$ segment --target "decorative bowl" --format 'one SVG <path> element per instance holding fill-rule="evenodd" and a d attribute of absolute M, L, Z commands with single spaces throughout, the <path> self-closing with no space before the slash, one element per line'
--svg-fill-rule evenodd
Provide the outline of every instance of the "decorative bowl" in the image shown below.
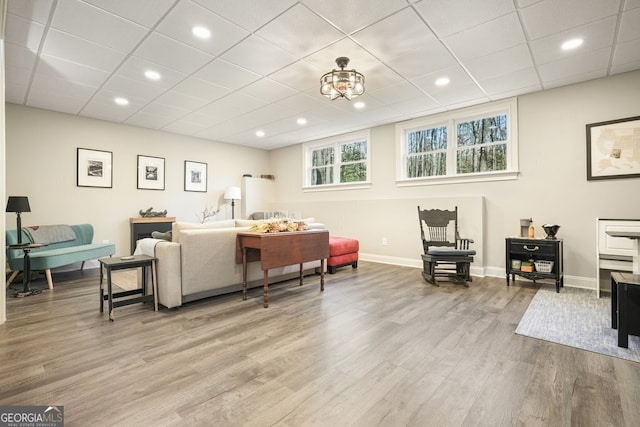
<path fill-rule="evenodd" d="M 560 227 L 559 225 L 553 224 L 543 224 L 542 227 L 547 235 L 545 239 L 556 239 L 556 235 Z"/>

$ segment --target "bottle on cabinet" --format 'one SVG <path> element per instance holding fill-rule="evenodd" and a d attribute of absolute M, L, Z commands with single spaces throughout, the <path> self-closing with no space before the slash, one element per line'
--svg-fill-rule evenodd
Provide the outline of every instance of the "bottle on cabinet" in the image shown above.
<path fill-rule="evenodd" d="M 532 223 L 530 223 L 528 230 L 528 237 L 530 238 L 534 238 L 535 236 L 535 231 L 534 227 Z"/>

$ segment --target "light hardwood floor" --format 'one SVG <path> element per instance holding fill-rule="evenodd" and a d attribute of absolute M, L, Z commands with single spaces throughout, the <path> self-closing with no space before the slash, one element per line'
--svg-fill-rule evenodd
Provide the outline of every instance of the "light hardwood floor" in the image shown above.
<path fill-rule="evenodd" d="M 295 280 L 270 286 L 270 308 L 263 309 L 261 289 L 252 289 L 247 302 L 237 293 L 195 302 L 172 311 L 164 308 L 155 314 L 149 305 L 137 304 L 117 309 L 114 323 L 98 312 L 98 270 L 57 274 L 55 290 L 23 299 L 7 298 L 8 321 L 0 327 L 0 405 L 64 405 L 66 426 L 351 426 L 510 426 L 640 426 L 640 364 L 517 335 L 516 327 L 538 286 L 522 280 L 508 288 L 502 278 L 475 279 L 469 289 L 448 283 L 439 288 L 426 284 L 417 269 L 362 262 L 357 270 L 346 267 L 327 277 L 325 292 L 319 293 L 319 276 L 308 277 L 300 288 Z"/>

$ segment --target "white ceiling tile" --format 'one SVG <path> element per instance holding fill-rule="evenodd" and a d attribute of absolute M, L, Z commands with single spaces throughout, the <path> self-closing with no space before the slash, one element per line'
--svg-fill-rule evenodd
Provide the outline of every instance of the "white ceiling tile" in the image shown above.
<path fill-rule="evenodd" d="M 28 20 L 43 24 L 47 23 L 51 12 L 51 8 L 53 4 L 53 0 L 23 0 L 17 1 L 13 0 L 7 2 L 7 11 L 9 14 L 16 15 Z"/>
<path fill-rule="evenodd" d="M 215 118 L 218 122 L 232 118 L 233 116 L 245 114 L 265 105 L 265 102 L 253 97 L 242 94 L 236 92 L 229 95 L 206 106 L 200 109 L 199 112 Z"/>
<path fill-rule="evenodd" d="M 157 31 L 171 38 L 215 56 L 220 54 L 249 35 L 248 31 L 224 19 L 198 4 L 188 1 L 181 1 L 176 6 L 157 28 Z M 211 30 L 211 37 L 205 40 L 197 38 L 191 33 L 194 26 L 201 26 Z"/>
<path fill-rule="evenodd" d="M 225 96 L 231 92 L 231 90 L 225 87 L 204 81 L 201 79 L 194 77 L 189 77 L 174 87 L 171 91 L 196 98 L 201 98 L 210 102 L 214 101 Z"/>
<path fill-rule="evenodd" d="M 601 78 L 605 75 L 604 71 L 590 71 L 579 74 L 577 73 L 571 75 L 567 77 L 551 80 L 545 81 L 544 85 L 544 89 L 548 90 L 554 88 L 568 85 L 582 82 L 595 79 Z"/>
<path fill-rule="evenodd" d="M 38 75 L 54 77 L 72 81 L 95 87 L 102 85 L 109 76 L 108 72 L 100 70 L 48 55 L 41 55 L 38 64 L 37 71 Z"/>
<path fill-rule="evenodd" d="M 165 88 L 170 88 L 186 78 L 187 74 L 175 70 L 146 60 L 135 56 L 129 56 L 116 71 L 116 75 L 122 77 Z M 160 74 L 160 79 L 155 81 L 147 79 L 144 74 L 147 71 L 154 71 Z"/>
<path fill-rule="evenodd" d="M 576 55 L 557 61 L 538 66 L 540 76 L 544 87 L 547 88 L 549 83 L 555 81 L 569 81 L 574 82 L 580 80 L 574 76 L 594 73 L 600 77 L 606 75 L 611 49 L 603 49 L 593 52 L 589 52 L 582 55 Z"/>
<path fill-rule="evenodd" d="M 139 47 L 134 51 L 134 55 L 154 63 L 185 73 L 192 73 L 199 69 L 214 58 L 210 55 L 191 47 L 158 33 L 152 33 L 149 37 L 145 39 Z"/>
<path fill-rule="evenodd" d="M 440 1 L 442 0 L 424 0 L 415 6 L 420 14 L 436 33 L 442 37 L 475 27 L 480 23 L 487 22 L 504 15 L 512 13 L 515 11 L 513 0 L 486 0 L 480 1 L 456 0 Z"/>
<path fill-rule="evenodd" d="M 401 82 L 401 83 L 383 88 L 378 90 L 369 91 L 368 94 L 386 104 L 392 104 L 411 99 L 424 97 L 424 95 L 421 91 L 409 82 Z"/>
<path fill-rule="evenodd" d="M 636 65 L 640 63 L 640 39 L 635 39 L 635 40 L 617 45 L 612 62 L 613 69 L 617 72 L 625 72 L 640 68 Z"/>
<path fill-rule="evenodd" d="M 374 91 L 398 84 L 406 80 L 384 63 L 378 63 L 371 67 L 360 69 L 365 78 L 365 93 Z M 317 85 L 317 90 L 319 90 L 319 81 Z M 390 64 L 395 66 L 395 63 Z"/>
<path fill-rule="evenodd" d="M 443 105 L 450 104 L 455 104 L 477 99 L 486 96 L 477 85 L 461 67 L 455 67 L 450 69 L 426 75 L 412 80 L 412 82 L 426 93 L 431 96 L 439 103 Z M 436 79 L 445 76 L 450 79 L 450 83 L 446 86 L 435 86 Z"/>
<path fill-rule="evenodd" d="M 261 27 L 281 14 L 296 3 L 296 0 L 271 0 L 267 1 L 243 0 L 226 1 L 214 0 L 193 0 L 197 3 L 250 31 L 254 31 Z"/>
<path fill-rule="evenodd" d="M 459 60 L 466 61 L 487 55 L 525 43 L 525 39 L 516 13 L 506 15 L 464 31 L 454 34 L 444 39 L 445 43 L 454 53 Z"/>
<path fill-rule="evenodd" d="M 165 92 L 164 88 L 151 84 L 142 82 L 138 80 L 134 80 L 123 77 L 122 76 L 114 75 L 104 84 L 103 89 L 114 93 L 122 97 L 133 97 L 141 100 L 150 101 L 156 98 L 160 95 Z"/>
<path fill-rule="evenodd" d="M 573 28 L 569 30 L 554 34 L 550 36 L 537 39 L 530 42 L 531 50 L 533 54 L 535 62 L 539 65 L 560 60 L 573 55 L 583 55 L 585 52 L 598 50 L 612 46 L 616 28 L 616 17 L 610 17 L 584 26 Z M 563 51 L 561 47 L 562 43 L 572 38 L 581 38 L 584 40 L 583 45 L 576 49 L 571 51 Z"/>
<path fill-rule="evenodd" d="M 152 105 L 157 105 L 172 106 L 183 111 L 183 115 L 185 115 L 191 111 L 198 109 L 212 101 L 203 98 L 186 95 L 175 91 L 168 91 L 159 96 Z"/>
<path fill-rule="evenodd" d="M 414 116 L 418 112 L 421 114 L 426 114 L 426 113 L 440 108 L 440 105 L 432 98 L 424 95 L 419 97 L 410 99 L 395 103 L 390 103 L 388 107 L 399 112 L 401 114 L 408 114 Z"/>
<path fill-rule="evenodd" d="M 53 29 L 49 29 L 42 53 L 101 70 L 111 72 L 122 62 L 125 57 L 125 53 L 87 41 Z"/>
<path fill-rule="evenodd" d="M 26 69 L 28 75 L 30 70 L 34 67 L 37 54 L 37 52 L 28 48 L 10 43 L 5 43 L 5 63 L 16 68 Z"/>
<path fill-rule="evenodd" d="M 192 113 L 166 125 L 163 129 L 164 130 L 181 134 L 194 135 L 198 132 L 205 129 L 211 125 L 209 117 L 200 113 Z"/>
<path fill-rule="evenodd" d="M 21 67 L 14 67 L 8 64 L 5 68 L 5 83 L 7 88 L 17 84 L 26 88 L 30 83 L 31 78 L 30 69 Z"/>
<path fill-rule="evenodd" d="M 167 125 L 173 121 L 173 118 L 160 115 L 156 113 L 149 113 L 141 110 L 135 113 L 131 116 L 122 122 L 128 125 L 137 126 L 153 129 L 159 129 Z"/>
<path fill-rule="evenodd" d="M 234 90 L 244 86 L 259 79 L 260 75 L 220 59 L 216 59 L 196 72 L 194 76 L 208 82 Z"/>
<path fill-rule="evenodd" d="M 100 45 L 124 52 L 128 52 L 139 43 L 148 32 L 147 28 L 126 20 L 88 4 L 77 0 L 59 0 L 51 24 L 53 28 Z M 83 19 L 77 19 L 77 16 L 83 16 Z"/>
<path fill-rule="evenodd" d="M 623 13 L 620 27 L 619 36 L 619 42 L 625 42 L 640 38 L 640 7 Z"/>
<path fill-rule="evenodd" d="M 21 105 L 25 103 L 26 92 L 28 87 L 26 84 L 22 84 L 18 82 L 15 83 L 11 82 L 6 82 L 12 84 L 7 84 L 5 91 L 5 101 L 11 103 L 19 104 Z M 44 106 L 39 108 L 45 108 Z M 52 109 L 55 110 L 55 108 Z"/>
<path fill-rule="evenodd" d="M 83 0 L 84 2 L 92 4 L 102 9 L 149 28 L 153 27 L 158 21 L 176 2 L 175 0 L 137 0 L 133 1 L 129 0 Z"/>
<path fill-rule="evenodd" d="M 268 103 L 271 102 L 275 102 L 281 99 L 291 96 L 297 92 L 297 91 L 268 78 L 263 78 L 239 90 L 239 92 L 259 98 Z"/>
<path fill-rule="evenodd" d="M 266 75 L 297 61 L 298 58 L 256 36 L 251 36 L 240 43 L 222 55 L 222 58 L 234 64 L 259 74 Z M 255 55 L 255 52 L 260 52 L 260 55 Z"/>
<path fill-rule="evenodd" d="M 29 92 L 28 103 L 38 103 L 42 102 L 48 98 L 62 98 L 69 102 L 73 99 L 73 112 L 77 113 L 83 105 L 87 102 L 96 91 L 96 87 L 77 82 L 73 82 L 65 79 L 44 75 L 36 75 Z"/>
<path fill-rule="evenodd" d="M 546 0 L 548 1 L 539 2 L 532 5 L 521 10 L 520 15 L 529 38 L 533 40 L 559 32 L 564 31 L 569 28 L 580 26 L 618 13 L 620 0 Z"/>
<path fill-rule="evenodd" d="M 344 35 L 328 23 L 301 4 L 297 4 L 282 15 L 276 20 L 270 22 L 258 30 L 255 34 L 276 46 L 280 47 L 287 52 L 297 57 L 301 58 L 313 53 L 339 39 Z"/>
<path fill-rule="evenodd" d="M 6 26 L 6 33 L 5 38 L 6 42 L 10 43 L 33 50 L 39 50 L 41 43 L 45 27 L 37 23 L 15 16 L 8 20 Z"/>
<path fill-rule="evenodd" d="M 435 36 L 431 31 L 424 23 L 413 9 L 407 8 L 396 14 L 382 20 L 358 32 L 353 35 L 354 40 L 363 46 L 367 46 L 367 50 L 381 60 L 385 60 L 400 56 L 411 52 L 417 47 L 435 40 Z"/>
<path fill-rule="evenodd" d="M 363 49 L 356 43 L 352 40 L 348 38 L 344 38 L 320 51 L 306 57 L 305 61 L 318 70 L 322 70 L 321 74 L 317 76 L 319 81 L 321 75 L 339 67 L 335 62 L 338 57 L 348 57 L 350 61 L 347 67 L 349 69 L 365 69 L 373 66 L 379 63 L 379 60 Z"/>
<path fill-rule="evenodd" d="M 439 40 L 436 40 L 417 47 L 414 51 L 392 59 L 387 61 L 394 70 L 405 78 L 409 79 L 438 70 L 448 68 L 457 64 L 456 60 L 442 44 Z"/>
<path fill-rule="evenodd" d="M 338 8 L 334 2 L 323 0 L 305 0 L 302 2 L 330 22 L 342 31 L 348 34 L 367 26 L 407 6 L 406 0 L 378 0 L 374 1 L 366 0 L 356 0 L 344 1 L 340 3 Z"/>
<path fill-rule="evenodd" d="M 304 91 L 314 87 L 319 87 L 320 76 L 326 71 L 321 70 L 314 67 L 304 60 L 300 60 L 295 63 L 288 66 L 269 75 L 270 78 L 283 84 L 289 87 L 300 91 Z"/>
<path fill-rule="evenodd" d="M 640 0 L 626 0 L 624 3 L 624 10 L 630 10 L 636 8 L 640 8 Z"/>
<path fill-rule="evenodd" d="M 489 78 L 508 75 L 515 72 L 533 67 L 533 62 L 528 48 L 526 44 L 522 44 L 492 54 L 471 60 L 466 63 L 468 70 L 473 77 L 478 80 L 489 79 Z"/>
<path fill-rule="evenodd" d="M 517 90 L 536 87 L 540 90 L 541 88 L 538 76 L 534 68 L 530 67 L 525 69 L 511 71 L 507 74 L 496 76 L 490 76 L 486 78 L 478 79 L 479 84 L 490 96 L 494 96 Z"/>

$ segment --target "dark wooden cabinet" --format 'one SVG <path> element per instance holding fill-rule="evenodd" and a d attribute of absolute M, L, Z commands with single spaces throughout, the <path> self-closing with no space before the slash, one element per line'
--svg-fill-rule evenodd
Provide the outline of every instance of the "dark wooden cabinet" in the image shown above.
<path fill-rule="evenodd" d="M 563 285 L 563 239 L 540 239 L 518 238 L 513 237 L 511 238 L 506 238 L 506 262 L 505 267 L 506 273 L 507 287 L 510 283 L 510 278 L 515 281 L 515 276 L 518 275 L 534 281 L 542 279 L 551 279 L 555 280 L 557 293 Z M 551 271 L 538 271 L 534 268 L 533 272 L 522 271 L 521 267 L 513 265 L 529 261 L 539 261 L 543 263 L 554 262 Z"/>
<path fill-rule="evenodd" d="M 136 218 L 130 218 L 131 236 L 131 253 L 135 252 L 136 242 L 140 239 L 150 237 L 153 231 L 166 232 L 171 230 L 173 222 L 175 222 L 175 217 L 140 217 Z"/>

